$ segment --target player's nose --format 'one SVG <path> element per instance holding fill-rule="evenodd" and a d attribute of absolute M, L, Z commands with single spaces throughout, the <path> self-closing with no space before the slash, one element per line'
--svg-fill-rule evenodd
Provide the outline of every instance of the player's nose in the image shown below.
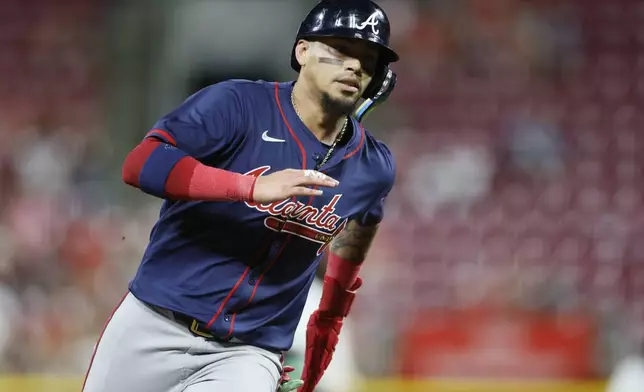
<path fill-rule="evenodd" d="M 362 73 L 362 64 L 360 60 L 356 58 L 349 58 L 344 61 L 345 70 L 353 73 L 357 76 L 360 77 Z"/>

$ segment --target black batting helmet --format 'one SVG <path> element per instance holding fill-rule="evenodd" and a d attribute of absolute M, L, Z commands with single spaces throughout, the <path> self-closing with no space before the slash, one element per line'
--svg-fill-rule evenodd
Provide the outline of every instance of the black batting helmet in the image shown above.
<path fill-rule="evenodd" d="M 291 55 L 291 67 L 299 73 L 301 67 L 295 56 L 295 48 L 298 40 L 302 39 L 322 37 L 333 37 L 359 39 L 376 44 L 380 52 L 378 68 L 371 83 L 363 94 L 363 98 L 371 98 L 376 95 L 381 88 L 389 71 L 389 63 L 398 61 L 399 57 L 395 51 L 389 47 L 390 29 L 390 24 L 387 16 L 382 8 L 372 1 L 368 0 L 322 0 L 309 12 L 299 27 Z"/>

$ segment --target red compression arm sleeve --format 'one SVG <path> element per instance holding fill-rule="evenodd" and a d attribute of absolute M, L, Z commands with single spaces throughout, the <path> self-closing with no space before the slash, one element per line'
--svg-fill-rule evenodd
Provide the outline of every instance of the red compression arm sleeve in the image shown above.
<path fill-rule="evenodd" d="M 346 289 L 352 286 L 358 276 L 360 270 L 361 264 L 347 260 L 329 251 L 328 255 L 326 275 L 327 276 L 336 280 L 341 287 Z"/>
<path fill-rule="evenodd" d="M 207 166 L 188 156 L 184 156 L 176 162 L 165 179 L 163 195 L 173 199 L 183 200 L 218 201 L 226 200 L 245 201 L 251 201 L 254 189 L 256 177 L 252 176 L 247 176 L 232 172 Z M 157 157 L 153 160 L 149 159 L 155 151 L 160 152 L 165 143 L 157 139 L 151 138 L 146 138 L 129 154 L 124 163 L 122 173 L 124 182 L 134 187 L 141 188 L 142 176 L 153 176 L 155 171 L 154 165 L 164 161 Z"/>
<path fill-rule="evenodd" d="M 223 200 L 252 201 L 252 196 L 254 188 L 256 177 L 243 175 L 207 166 L 190 157 L 185 157 L 179 161 L 169 175 L 166 184 L 166 194 L 175 199 L 200 200 L 210 201 Z"/>
<path fill-rule="evenodd" d="M 355 296 L 355 291 L 361 286 L 362 282 L 358 275 L 361 265 L 351 261 L 342 258 L 330 252 L 328 257 L 327 270 L 324 278 L 322 298 L 320 302 L 319 309 L 323 313 L 332 317 L 346 317 L 350 309 Z"/>

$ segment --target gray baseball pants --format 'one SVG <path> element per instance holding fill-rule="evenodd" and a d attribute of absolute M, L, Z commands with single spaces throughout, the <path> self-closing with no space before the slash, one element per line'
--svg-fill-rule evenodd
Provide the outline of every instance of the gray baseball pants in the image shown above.
<path fill-rule="evenodd" d="M 281 375 L 282 367 L 280 360 L 281 354 L 241 343 L 222 343 L 195 336 L 184 326 L 154 310 L 128 293 L 110 319 L 96 346 L 81 392 L 275 392 Z"/>

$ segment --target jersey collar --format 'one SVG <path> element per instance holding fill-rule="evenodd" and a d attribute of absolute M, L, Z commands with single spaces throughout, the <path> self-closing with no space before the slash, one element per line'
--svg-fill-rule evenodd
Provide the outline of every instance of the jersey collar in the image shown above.
<path fill-rule="evenodd" d="M 302 121 L 296 112 L 291 100 L 291 95 L 295 82 L 291 81 L 283 84 L 284 88 L 279 89 L 280 107 L 284 111 L 285 119 L 293 131 L 293 136 L 298 144 L 303 145 L 304 153 L 308 154 L 307 161 L 310 161 L 312 155 L 319 154 L 326 155 L 327 148 L 315 136 Z M 331 157 L 321 169 L 323 171 L 336 165 L 356 154 L 361 149 L 364 142 L 365 131 L 361 124 L 351 117 L 352 125 L 351 129 L 352 133 L 348 142 L 340 146 L 337 146 Z"/>

